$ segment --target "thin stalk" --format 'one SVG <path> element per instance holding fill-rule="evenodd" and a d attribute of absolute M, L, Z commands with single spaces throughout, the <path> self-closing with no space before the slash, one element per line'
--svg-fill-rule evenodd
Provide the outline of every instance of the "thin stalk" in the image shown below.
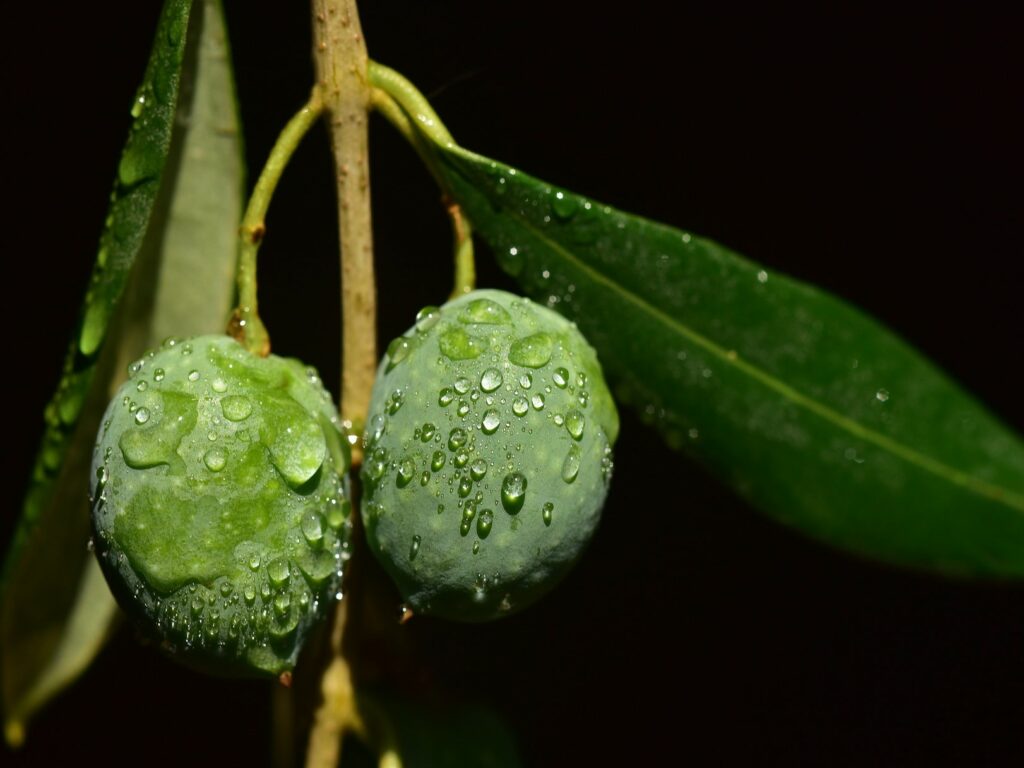
<path fill-rule="evenodd" d="M 318 85 L 329 120 L 331 147 L 335 165 L 341 257 L 342 329 L 343 354 L 341 416 L 351 435 L 359 435 L 368 409 L 377 361 L 376 334 L 376 292 L 373 260 L 367 124 L 372 95 L 367 79 L 368 60 L 355 0 L 312 0 L 315 66 Z M 331 640 L 331 659 L 321 678 L 322 699 L 310 732 L 306 759 L 308 768 L 334 768 L 339 764 L 342 740 L 345 731 L 365 732 L 355 702 L 351 671 L 341 649 L 348 606 L 344 601 L 336 609 Z M 361 448 L 357 440 L 352 442 L 354 467 L 361 463 Z"/>
<path fill-rule="evenodd" d="M 313 0 L 314 56 L 317 76 L 330 121 L 330 139 L 335 164 L 341 250 L 343 364 L 341 406 L 342 417 L 353 434 L 360 434 L 368 408 L 377 362 L 376 327 L 376 291 L 374 274 L 370 201 L 367 123 L 371 97 L 367 74 L 368 60 L 355 0 Z M 357 440 L 353 445 L 353 461 L 357 466 L 362 458 Z"/>
<path fill-rule="evenodd" d="M 437 157 L 422 134 L 417 130 L 416 125 L 434 125 L 437 138 L 451 140 L 451 136 L 437 117 L 424 116 L 415 126 L 409 115 L 391 94 L 375 85 L 372 91 L 372 103 L 374 110 L 380 113 L 397 129 L 416 152 L 441 189 L 446 203 L 446 208 L 452 224 L 455 271 L 454 287 L 450 298 L 456 298 L 475 289 L 475 262 L 470 221 L 464 217 L 458 204 L 451 201 L 447 185 L 437 166 Z M 382 82 L 404 93 L 411 107 L 422 109 L 422 104 L 426 101 L 412 85 L 395 71 L 371 61 L 370 66 L 371 82 Z M 448 146 L 454 146 L 454 142 L 448 141 Z"/>
<path fill-rule="evenodd" d="M 322 113 L 324 107 L 319 88 L 314 88 L 308 102 L 287 124 L 280 134 L 256 183 L 240 225 L 240 248 L 236 275 L 239 303 L 232 317 L 228 332 L 253 353 L 264 357 L 270 353 L 270 340 L 266 328 L 258 314 L 256 261 L 258 250 L 266 231 L 265 218 L 276 187 L 284 170 L 302 139 Z"/>

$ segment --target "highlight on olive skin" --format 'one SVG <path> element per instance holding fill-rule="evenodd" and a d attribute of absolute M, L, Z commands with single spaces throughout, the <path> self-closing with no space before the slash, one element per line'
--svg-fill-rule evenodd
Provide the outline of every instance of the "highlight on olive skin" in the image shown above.
<path fill-rule="evenodd" d="M 91 493 L 95 549 L 106 578 L 120 604 L 143 631 L 176 660 L 219 674 L 275 676 L 292 670 L 306 636 L 336 598 L 349 545 L 351 522 L 344 475 L 348 467 L 347 448 L 339 430 L 336 410 L 314 369 L 277 356 L 255 357 L 229 337 L 212 335 L 168 342 L 130 366 L 130 377 L 107 408 L 94 452 Z"/>
<path fill-rule="evenodd" d="M 393 341 L 378 369 L 365 437 L 362 516 L 371 550 L 393 578 L 411 612 L 473 622 L 496 618 L 526 608 L 555 585 L 579 557 L 598 523 L 612 471 L 611 449 L 618 432 L 618 416 L 594 352 L 572 322 L 524 298 L 497 290 L 477 290 L 439 307 L 424 308 L 407 334 Z"/>

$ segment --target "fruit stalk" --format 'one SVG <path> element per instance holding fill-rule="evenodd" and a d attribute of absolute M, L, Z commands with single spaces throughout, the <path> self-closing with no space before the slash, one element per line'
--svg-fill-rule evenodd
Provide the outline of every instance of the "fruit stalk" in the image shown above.
<path fill-rule="evenodd" d="M 360 433 L 368 406 L 377 360 L 376 335 L 376 293 L 374 276 L 370 203 L 367 124 L 372 95 L 367 78 L 368 59 L 355 0 L 313 0 L 314 52 L 316 74 L 329 120 L 330 136 L 335 165 L 341 249 L 343 356 L 341 410 L 343 418 L 354 434 Z M 359 445 L 353 447 L 353 462 L 359 463 Z"/>

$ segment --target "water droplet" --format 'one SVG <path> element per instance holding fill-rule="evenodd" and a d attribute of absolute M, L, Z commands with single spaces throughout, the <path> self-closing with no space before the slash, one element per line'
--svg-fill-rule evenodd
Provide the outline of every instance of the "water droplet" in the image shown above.
<path fill-rule="evenodd" d="M 876 393 L 875 396 L 878 401 L 884 403 L 888 401 L 890 397 L 890 394 L 888 390 L 883 388 L 879 388 Z"/>
<path fill-rule="evenodd" d="M 553 503 L 547 501 L 542 508 L 542 518 L 545 526 L 550 526 L 552 519 L 552 515 L 554 507 Z"/>
<path fill-rule="evenodd" d="M 200 374 L 198 370 L 191 370 L 187 377 L 190 382 L 195 382 L 199 380 Z"/>
<path fill-rule="evenodd" d="M 145 392 L 148 387 L 148 383 L 144 380 L 140 380 L 135 387 L 138 392 Z"/>
<path fill-rule="evenodd" d="M 545 399 L 543 395 L 538 393 L 531 396 L 531 402 L 535 410 L 543 410 L 545 403 Z"/>
<path fill-rule="evenodd" d="M 457 427 L 451 430 L 449 435 L 448 446 L 450 450 L 454 451 L 465 445 L 468 440 L 468 434 L 464 429 Z"/>
<path fill-rule="evenodd" d="M 283 558 L 277 558 L 268 565 L 267 574 L 272 584 L 276 587 L 280 587 L 284 585 L 288 582 L 290 574 L 290 569 L 287 561 Z"/>
<path fill-rule="evenodd" d="M 389 367 L 393 367 L 397 365 L 407 358 L 412 350 L 412 346 L 406 337 L 399 337 L 392 340 L 388 346 L 386 352 L 389 362 Z"/>
<path fill-rule="evenodd" d="M 495 409 L 488 409 L 484 414 L 481 423 L 481 428 L 484 434 L 491 435 L 499 428 L 501 421 L 499 414 Z"/>
<path fill-rule="evenodd" d="M 136 423 L 140 425 L 144 424 L 148 421 L 150 417 L 150 413 L 148 409 L 144 407 L 141 407 L 135 412 L 134 419 Z"/>
<path fill-rule="evenodd" d="M 489 509 L 485 509 L 480 512 L 476 525 L 478 536 L 482 539 L 486 539 L 491 530 L 493 522 L 493 512 Z"/>
<path fill-rule="evenodd" d="M 250 558 L 249 563 L 249 567 L 254 571 L 258 570 L 261 563 L 261 559 L 259 554 L 253 554 Z"/>
<path fill-rule="evenodd" d="M 421 309 L 417 314 L 415 320 L 415 328 L 417 332 L 424 333 L 436 325 L 441 316 L 439 307 L 434 306 L 428 306 Z"/>
<path fill-rule="evenodd" d="M 457 415 L 461 417 L 465 417 L 470 411 L 470 407 L 468 403 L 464 401 L 460 401 L 460 403 L 457 409 Z"/>
<path fill-rule="evenodd" d="M 438 341 L 440 351 L 446 357 L 454 361 L 474 359 L 478 357 L 487 350 L 488 343 L 486 338 L 472 335 L 461 328 L 451 326 L 440 337 Z"/>
<path fill-rule="evenodd" d="M 476 513 L 476 504 L 472 502 L 466 502 L 463 509 L 462 519 L 460 523 L 460 536 L 467 536 L 471 528 L 473 519 Z"/>
<path fill-rule="evenodd" d="M 473 542 L 472 553 L 475 555 L 479 553 L 480 549 L 480 541 L 478 540 Z"/>
<path fill-rule="evenodd" d="M 160 382 L 164 379 L 165 375 L 164 369 L 160 368 L 156 368 L 153 373 L 153 377 L 155 382 Z"/>
<path fill-rule="evenodd" d="M 512 320 L 506 309 L 491 299 L 479 298 L 468 303 L 458 316 L 460 322 L 468 324 L 482 324 L 505 325 L 511 324 Z"/>
<path fill-rule="evenodd" d="M 227 384 L 223 378 L 217 376 L 211 383 L 211 387 L 215 392 L 220 393 L 225 392 L 227 388 Z"/>
<path fill-rule="evenodd" d="M 400 488 L 406 487 L 412 480 L 415 474 L 415 467 L 414 463 L 410 458 L 405 458 L 399 464 L 396 479 L 396 485 Z"/>
<path fill-rule="evenodd" d="M 430 423 L 425 423 L 421 429 L 421 441 L 425 443 L 433 439 L 436 432 L 436 426 Z"/>
<path fill-rule="evenodd" d="M 459 377 L 454 383 L 454 389 L 459 395 L 465 394 L 471 389 L 472 385 L 471 380 L 465 377 Z"/>
<path fill-rule="evenodd" d="M 512 411 L 516 416 L 521 417 L 527 413 L 529 409 L 529 404 L 525 397 L 516 397 L 512 403 Z"/>
<path fill-rule="evenodd" d="M 577 210 L 577 201 L 563 192 L 560 191 L 555 193 L 551 202 L 551 208 L 556 217 L 563 220 L 567 220 L 573 217 Z"/>
<path fill-rule="evenodd" d="M 222 411 L 226 419 L 235 422 L 239 422 L 245 420 L 251 413 L 253 408 L 252 403 L 247 397 L 239 395 L 225 396 L 221 401 L 221 405 Z"/>
<path fill-rule="evenodd" d="M 449 387 L 445 387 L 439 391 L 438 404 L 442 407 L 448 407 L 454 399 L 454 391 Z"/>
<path fill-rule="evenodd" d="M 457 491 L 459 498 L 464 498 L 468 497 L 472 490 L 472 482 L 469 476 L 465 476 L 460 479 L 459 486 Z"/>
<path fill-rule="evenodd" d="M 421 543 L 421 536 L 417 535 L 413 535 L 410 548 L 409 559 L 411 560 L 415 559 L 419 551 Z"/>
<path fill-rule="evenodd" d="M 502 374 L 496 368 L 488 368 L 482 375 L 480 381 L 480 386 L 483 391 L 487 393 L 492 392 L 499 388 L 503 382 Z"/>
<path fill-rule="evenodd" d="M 563 367 L 559 367 L 554 372 L 552 378 L 553 381 L 556 386 L 562 389 L 566 388 L 569 378 L 569 371 Z"/>
<path fill-rule="evenodd" d="M 385 405 L 388 413 L 393 415 L 399 411 L 404 403 L 405 397 L 404 392 L 400 389 L 395 389 L 390 395 Z"/>
<path fill-rule="evenodd" d="M 580 411 L 573 409 L 566 414 L 565 421 L 565 425 L 567 430 L 574 440 L 579 440 L 583 437 L 585 426 L 585 417 Z"/>
<path fill-rule="evenodd" d="M 208 469 L 214 472 L 218 472 L 224 469 L 226 465 L 226 454 L 224 450 L 218 447 L 215 447 L 208 450 L 204 455 L 203 460 Z"/>
<path fill-rule="evenodd" d="M 276 614 L 282 617 L 287 615 L 289 611 L 291 599 L 288 593 L 277 594 L 274 600 L 274 609 Z"/>
<path fill-rule="evenodd" d="M 434 452 L 431 463 L 431 467 L 433 471 L 440 471 L 444 467 L 445 461 L 445 454 L 439 450 Z"/>
<path fill-rule="evenodd" d="M 554 340 L 550 335 L 544 332 L 539 332 L 517 340 L 513 343 L 508 354 L 508 359 L 513 363 L 520 366 L 531 368 L 541 368 L 549 362 L 554 348 Z"/>
<path fill-rule="evenodd" d="M 518 513 L 522 508 L 525 502 L 525 495 L 527 487 L 527 478 L 521 473 L 515 472 L 505 476 L 502 483 L 501 500 L 505 511 L 513 515 Z"/>
<path fill-rule="evenodd" d="M 460 469 L 466 466 L 469 460 L 469 453 L 464 450 L 460 450 L 454 457 L 452 462 L 455 467 Z"/>
<path fill-rule="evenodd" d="M 487 462 L 482 458 L 477 458 L 472 464 L 470 468 L 470 473 L 474 481 L 480 481 L 486 474 L 488 467 Z"/>
<path fill-rule="evenodd" d="M 309 544 L 315 546 L 320 544 L 323 539 L 323 530 L 320 516 L 313 511 L 304 517 L 301 525 L 303 534 Z"/>
<path fill-rule="evenodd" d="M 768 273 L 764 270 L 760 270 L 757 274 L 757 279 L 759 283 L 763 284 L 767 282 L 768 278 Z"/>
<path fill-rule="evenodd" d="M 578 445 L 572 444 L 564 460 L 561 472 L 561 476 L 564 482 L 569 483 L 573 483 L 577 477 L 580 467 L 581 455 L 581 451 Z"/>

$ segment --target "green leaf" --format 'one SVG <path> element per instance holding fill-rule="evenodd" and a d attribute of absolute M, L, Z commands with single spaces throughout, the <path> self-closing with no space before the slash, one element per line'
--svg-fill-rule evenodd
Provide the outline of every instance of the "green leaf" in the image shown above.
<path fill-rule="evenodd" d="M 5 731 L 9 743 L 20 743 L 28 717 L 84 670 L 102 647 L 116 613 L 115 604 L 86 545 L 89 534 L 88 476 L 98 424 L 111 394 L 124 379 L 127 364 L 165 336 L 199 334 L 224 329 L 231 305 L 237 231 L 243 192 L 241 145 L 227 43 L 219 0 L 204 0 L 193 15 L 191 0 L 166 0 L 149 63 L 132 108 L 134 120 L 118 169 L 108 217 L 79 321 L 66 358 L 63 377 L 45 413 L 45 431 L 18 526 L 4 563 L 0 631 Z"/>
<path fill-rule="evenodd" d="M 442 180 L 478 232 L 490 243 L 502 268 L 517 278 L 528 294 L 575 320 L 596 349 L 621 398 L 663 433 L 669 444 L 700 460 L 750 502 L 785 523 L 828 542 L 890 562 L 958 574 L 1024 577 L 1024 443 L 908 344 L 864 314 L 824 292 L 753 263 L 708 240 L 610 208 L 480 156 L 440 143 L 436 149 Z M 679 504 L 685 505 L 685 489 L 678 490 Z"/>

